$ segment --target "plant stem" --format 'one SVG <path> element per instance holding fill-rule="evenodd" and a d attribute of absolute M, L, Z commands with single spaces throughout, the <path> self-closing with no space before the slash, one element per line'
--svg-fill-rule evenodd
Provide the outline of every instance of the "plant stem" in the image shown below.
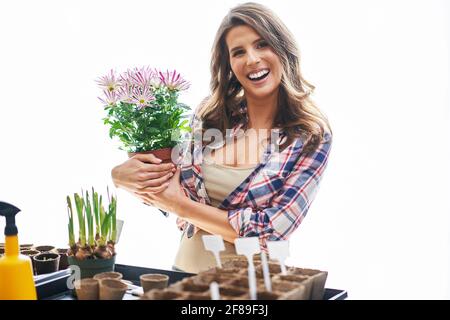
<path fill-rule="evenodd" d="M 69 247 L 71 248 L 75 246 L 74 226 L 73 221 L 73 213 L 71 200 L 69 196 L 67 196 L 68 215 L 69 219 L 68 227 L 69 237 Z"/>
<path fill-rule="evenodd" d="M 85 247 L 86 245 L 86 237 L 85 218 L 83 200 L 76 192 L 74 196 L 77 212 L 79 224 L 79 231 L 80 243 L 81 247 Z"/>
<path fill-rule="evenodd" d="M 94 235 L 94 224 L 89 195 L 87 190 L 86 195 L 84 203 L 85 208 L 88 227 L 88 242 L 89 246 L 93 247 L 95 246 Z"/>
<path fill-rule="evenodd" d="M 96 225 L 96 234 L 95 236 L 96 238 L 100 236 L 100 221 L 99 208 L 99 204 L 98 193 L 94 191 L 94 189 L 92 186 L 93 202 L 93 206 L 94 214 Z"/>
<path fill-rule="evenodd" d="M 111 200 L 112 200 L 112 207 L 111 211 L 112 217 L 112 231 L 111 240 L 115 243 L 116 243 L 117 233 L 116 219 L 117 203 L 117 197 L 112 196 Z"/>
<path fill-rule="evenodd" d="M 107 237 L 107 231 L 108 233 L 107 224 L 104 222 L 107 222 L 108 214 L 105 213 L 104 208 L 102 205 L 100 208 L 100 214 L 103 218 L 101 226 L 100 237 L 99 243 L 100 241 L 100 245 L 105 245 Z"/>
<path fill-rule="evenodd" d="M 102 204 L 102 195 L 100 195 L 99 203 L 100 213 L 99 211 L 100 219 L 100 227 L 102 227 L 105 216 L 105 212 Z M 100 230 L 100 236 L 101 234 L 101 228 Z M 103 211 L 102 209 L 103 207 Z"/>

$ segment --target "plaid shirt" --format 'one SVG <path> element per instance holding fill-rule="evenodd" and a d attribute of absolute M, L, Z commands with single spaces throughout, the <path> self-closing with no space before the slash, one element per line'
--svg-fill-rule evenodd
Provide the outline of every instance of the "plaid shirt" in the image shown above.
<path fill-rule="evenodd" d="M 301 138 L 297 138 L 281 152 L 274 151 L 273 147 L 269 144 L 260 162 L 246 179 L 222 201 L 218 208 L 227 211 L 229 223 L 240 237 L 259 237 L 262 248 L 266 248 L 265 241 L 270 240 L 287 240 L 291 234 L 295 231 L 305 217 L 318 189 L 321 178 L 326 167 L 331 145 L 331 133 L 326 133 L 318 148 L 307 156 L 302 154 L 304 142 Z M 211 205 L 203 180 L 201 166 L 202 153 L 205 147 L 194 147 L 191 142 L 184 150 L 184 157 L 181 169 L 181 185 L 186 196 L 195 201 L 206 204 Z M 190 237 L 197 231 L 197 227 L 179 218 L 177 222 L 178 227 Z M 201 128 L 201 120 L 194 114 L 191 120 L 192 135 Z M 232 137 L 241 129 L 248 119 L 245 106 L 239 111 L 245 114 L 245 121 L 237 124 L 231 131 Z M 280 130 L 280 140 L 284 137 L 284 132 Z"/>

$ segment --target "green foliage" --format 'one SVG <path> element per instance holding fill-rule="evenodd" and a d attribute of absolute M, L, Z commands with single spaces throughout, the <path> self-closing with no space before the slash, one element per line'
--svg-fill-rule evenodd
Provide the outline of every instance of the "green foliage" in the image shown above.
<path fill-rule="evenodd" d="M 78 243 L 80 247 L 84 247 L 87 245 L 94 249 L 98 245 L 105 245 L 111 240 L 114 244 L 116 240 L 116 219 L 117 199 L 114 195 L 109 198 L 108 210 L 106 211 L 102 204 L 102 196 L 98 197 L 98 193 L 92 188 L 92 203 L 88 192 L 86 190 L 85 197 L 83 197 L 83 191 L 80 196 L 77 192 L 73 196 L 77 213 L 78 219 L 79 239 Z M 67 201 L 69 222 L 68 226 L 69 238 L 69 244 L 71 248 L 75 245 L 74 228 L 72 204 L 70 196 L 67 196 Z M 88 227 L 88 241 L 86 241 L 86 223 Z"/>
<path fill-rule="evenodd" d="M 120 140 L 122 145 L 120 149 L 130 152 L 139 152 L 173 147 L 178 143 L 184 132 L 191 132 L 185 112 L 190 109 L 187 105 L 177 102 L 178 98 L 178 91 L 162 86 L 154 89 L 154 95 L 155 99 L 149 107 L 140 108 L 133 104 L 124 102 L 118 102 L 114 105 L 105 106 L 107 116 L 103 119 L 105 124 L 110 126 L 109 136 Z"/>

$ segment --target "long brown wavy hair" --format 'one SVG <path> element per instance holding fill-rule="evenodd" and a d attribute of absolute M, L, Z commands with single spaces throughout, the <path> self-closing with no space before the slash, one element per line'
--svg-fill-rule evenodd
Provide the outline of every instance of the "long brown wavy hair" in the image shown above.
<path fill-rule="evenodd" d="M 250 2 L 233 7 L 223 20 L 217 32 L 212 49 L 211 70 L 211 95 L 203 101 L 199 108 L 198 116 L 203 122 L 203 131 L 212 128 L 219 129 L 225 138 L 226 130 L 243 120 L 244 115 L 238 112 L 245 101 L 245 97 L 242 86 L 232 72 L 228 48 L 225 41 L 227 33 L 235 26 L 246 25 L 252 28 L 265 40 L 280 59 L 282 66 L 282 77 L 279 89 L 278 110 L 274 125 L 283 129 L 286 134 L 287 138 L 280 148 L 282 150 L 298 137 L 303 137 L 306 141 L 303 152 L 308 153 L 316 149 L 322 140 L 325 132 L 331 132 L 328 121 L 309 97 L 315 87 L 303 78 L 300 71 L 300 60 L 299 51 L 293 36 L 284 24 L 271 10 L 260 4 Z"/>

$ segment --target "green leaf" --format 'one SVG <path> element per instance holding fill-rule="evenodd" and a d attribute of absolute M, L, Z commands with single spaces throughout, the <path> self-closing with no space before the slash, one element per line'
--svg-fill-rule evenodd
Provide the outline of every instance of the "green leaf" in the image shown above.
<path fill-rule="evenodd" d="M 73 217 L 73 213 L 71 200 L 69 196 L 67 196 L 66 199 L 68 207 L 68 215 L 69 221 L 68 225 L 69 239 L 69 247 L 73 247 L 75 244 L 74 228 Z"/>
<path fill-rule="evenodd" d="M 111 240 L 115 243 L 117 240 L 117 231 L 116 220 L 117 202 L 117 198 L 113 196 L 111 199 L 111 204 L 112 204 L 111 208 L 112 222 L 112 231 Z"/>
<path fill-rule="evenodd" d="M 99 209 L 99 205 L 98 201 L 99 201 L 98 197 L 98 193 L 94 191 L 94 189 L 92 186 L 93 202 L 93 207 L 94 215 L 96 226 L 96 236 L 100 234 L 100 218 Z"/>
<path fill-rule="evenodd" d="M 93 247 L 95 245 L 94 240 L 94 225 L 93 218 L 90 201 L 89 195 L 88 191 L 86 191 L 86 195 L 84 201 L 84 203 L 86 214 L 88 229 L 88 242 L 89 246 Z"/>
<path fill-rule="evenodd" d="M 105 216 L 105 218 L 102 224 L 101 231 L 102 229 L 102 234 L 101 236 L 104 241 L 106 241 L 110 230 L 111 224 L 111 214 L 106 213 Z"/>
<path fill-rule="evenodd" d="M 85 218 L 83 202 L 83 198 L 81 197 L 76 193 L 74 195 L 75 203 L 77 211 L 79 226 L 79 230 L 80 244 L 83 248 L 86 244 L 86 239 Z"/>

